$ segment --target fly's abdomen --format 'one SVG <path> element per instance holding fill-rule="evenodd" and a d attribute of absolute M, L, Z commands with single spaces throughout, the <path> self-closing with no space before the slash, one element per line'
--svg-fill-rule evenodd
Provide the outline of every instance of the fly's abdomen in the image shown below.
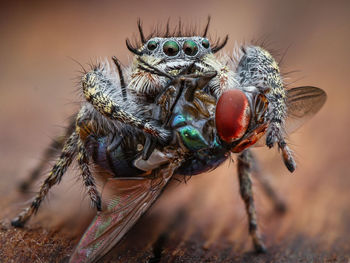
<path fill-rule="evenodd" d="M 215 149 L 209 149 L 200 151 L 194 154 L 188 159 L 177 169 L 176 173 L 183 175 L 195 175 L 210 171 L 217 167 L 227 159 L 228 155 L 227 150 L 223 148 L 217 148 Z"/>
<path fill-rule="evenodd" d="M 133 161 L 135 157 L 139 154 L 136 147 L 133 149 L 128 149 L 126 152 L 125 146 L 121 144 L 121 145 L 111 151 L 107 150 L 110 143 L 108 140 L 108 137 L 98 137 L 90 136 L 86 142 L 88 150 L 95 164 L 108 171 L 112 173 L 116 177 L 134 177 L 144 173 L 144 171 L 139 169 L 133 165 Z"/>

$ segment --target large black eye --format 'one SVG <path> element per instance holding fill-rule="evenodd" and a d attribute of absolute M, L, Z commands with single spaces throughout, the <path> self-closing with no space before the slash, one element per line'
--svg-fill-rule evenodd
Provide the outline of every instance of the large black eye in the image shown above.
<path fill-rule="evenodd" d="M 150 51 L 151 49 L 151 51 L 156 49 L 158 45 L 158 43 L 156 41 L 152 40 L 148 42 L 147 47 Z"/>
<path fill-rule="evenodd" d="M 202 42 L 202 46 L 205 48 L 209 48 L 210 45 L 208 40 L 207 39 L 203 39 Z"/>
<path fill-rule="evenodd" d="M 205 48 L 209 48 L 209 40 L 207 39 L 203 39 L 202 42 L 202 46 Z"/>
<path fill-rule="evenodd" d="M 183 47 L 184 53 L 187 55 L 192 56 L 196 55 L 198 51 L 198 47 L 196 43 L 197 42 L 195 42 L 191 40 L 188 40 L 184 42 Z"/>
<path fill-rule="evenodd" d="M 163 46 L 163 50 L 166 55 L 171 56 L 176 56 L 178 54 L 179 50 L 179 44 L 178 46 L 177 42 L 173 41 L 166 41 L 164 45 Z"/>

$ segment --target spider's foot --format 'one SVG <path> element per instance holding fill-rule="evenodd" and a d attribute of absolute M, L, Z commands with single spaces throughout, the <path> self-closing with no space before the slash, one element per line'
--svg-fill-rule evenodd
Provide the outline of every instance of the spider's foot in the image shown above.
<path fill-rule="evenodd" d="M 257 242 L 254 243 L 255 252 L 261 254 L 267 253 L 267 250 L 263 242 L 261 241 Z"/>
<path fill-rule="evenodd" d="M 99 195 L 95 198 L 97 199 L 94 201 L 95 206 L 97 210 L 98 211 L 102 211 L 102 204 L 100 196 Z"/>
<path fill-rule="evenodd" d="M 279 146 L 282 152 L 282 156 L 284 163 L 287 168 L 291 173 L 295 171 L 296 167 L 296 163 L 294 159 L 292 151 L 290 149 L 285 143 L 281 145 L 281 143 L 279 143 Z"/>
<path fill-rule="evenodd" d="M 15 218 L 11 221 L 11 225 L 17 228 L 23 228 L 25 224 L 25 222 L 21 216 L 19 216 Z"/>

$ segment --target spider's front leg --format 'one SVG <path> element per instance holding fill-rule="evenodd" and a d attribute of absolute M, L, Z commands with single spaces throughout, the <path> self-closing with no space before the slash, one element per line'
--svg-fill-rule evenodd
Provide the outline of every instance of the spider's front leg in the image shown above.
<path fill-rule="evenodd" d="M 116 120 L 122 123 L 129 125 L 155 137 L 164 142 L 168 140 L 170 136 L 169 132 L 163 128 L 159 127 L 155 124 L 145 120 L 137 116 L 127 109 L 127 107 L 131 107 L 133 102 L 129 101 L 122 103 L 122 101 L 116 101 L 113 93 L 115 93 L 115 88 L 104 74 L 101 69 L 96 69 L 85 74 L 82 79 L 82 83 L 83 93 L 87 101 L 90 102 L 97 111 L 106 117 L 112 120 Z"/>
<path fill-rule="evenodd" d="M 269 122 L 269 125 L 266 136 L 266 145 L 270 148 L 274 146 L 277 143 L 282 152 L 282 156 L 285 164 L 289 171 L 293 172 L 295 170 L 296 166 L 292 153 L 285 141 L 284 126 L 287 113 L 287 103 L 286 105 L 287 95 L 283 83 L 278 64 L 269 52 L 260 47 L 254 46 L 249 46 L 242 48 L 243 54 L 237 68 L 237 77 L 240 84 L 243 87 L 253 86 L 259 89 L 259 91 L 265 95 L 269 103 L 269 110 L 267 116 L 266 116 Z"/>

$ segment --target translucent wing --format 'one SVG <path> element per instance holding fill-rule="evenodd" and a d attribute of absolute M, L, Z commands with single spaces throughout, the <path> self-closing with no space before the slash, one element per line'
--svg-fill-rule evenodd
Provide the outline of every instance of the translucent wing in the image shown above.
<path fill-rule="evenodd" d="M 321 109 L 325 102 L 327 98 L 326 92 L 319 88 L 310 86 L 303 86 L 290 89 L 287 92 L 287 105 L 288 109 L 286 122 L 285 127 L 286 134 L 291 134 L 297 130 L 306 122 L 310 119 Z M 256 147 L 265 146 L 266 136 L 264 136 L 253 146 Z"/>
<path fill-rule="evenodd" d="M 155 171 L 155 177 L 152 179 L 147 178 L 133 179 L 109 179 L 103 190 L 102 197 L 104 208 L 102 212 L 96 215 L 93 221 L 84 234 L 70 259 L 70 262 L 95 262 L 104 255 L 114 246 L 118 243 L 121 239 L 154 202 L 160 194 L 173 174 L 175 169 L 179 166 L 179 163 L 171 163 L 166 167 Z"/>
<path fill-rule="evenodd" d="M 286 133 L 290 134 L 294 132 L 298 129 L 306 122 L 310 119 L 321 109 L 325 102 L 327 97 L 326 93 L 321 89 L 316 87 L 308 86 L 299 87 L 288 90 L 287 97 L 288 116 L 285 127 Z"/>

